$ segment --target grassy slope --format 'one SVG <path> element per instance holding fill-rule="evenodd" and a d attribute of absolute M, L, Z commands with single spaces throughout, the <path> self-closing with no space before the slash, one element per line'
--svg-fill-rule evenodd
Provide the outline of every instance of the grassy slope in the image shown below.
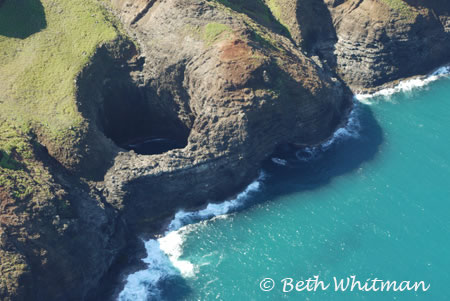
<path fill-rule="evenodd" d="M 119 34 L 108 18 L 98 0 L 19 0 L 7 0 L 0 8 L 0 153 L 0 185 L 4 186 L 6 182 L 13 186 L 17 180 L 10 181 L 16 177 L 22 168 L 32 164 L 33 158 L 31 133 L 36 127 L 50 140 L 59 140 L 64 141 L 71 138 L 75 129 L 84 121 L 77 109 L 75 99 L 75 79 L 77 75 L 89 61 L 99 44 L 115 39 Z"/>
<path fill-rule="evenodd" d="M 382 2 L 389 6 L 392 9 L 396 11 L 402 16 L 409 20 L 413 20 L 417 15 L 417 11 L 412 8 L 405 0 L 382 0 Z"/>
<path fill-rule="evenodd" d="M 35 212 L 39 219 L 39 212 L 45 212 L 47 208 L 62 208 L 67 205 L 66 201 L 56 196 L 52 177 L 47 168 L 36 157 L 38 147 L 34 133 L 37 129 L 47 140 L 60 141 L 70 141 L 74 136 L 76 129 L 84 121 L 77 109 L 75 96 L 76 90 L 75 80 L 78 74 L 89 61 L 100 44 L 113 40 L 120 34 L 110 21 L 102 6 L 101 0 L 7 0 L 0 7 L 0 204 L 2 208 L 1 217 L 0 237 L 4 237 L 4 231 L 14 231 L 15 227 L 24 227 L 24 221 L 28 221 Z M 27 272 L 28 268 L 23 255 L 11 249 L 10 241 L 0 240 L 0 295 L 4 297 L 17 294 L 19 279 Z M 27 231 L 21 230 L 21 236 L 28 237 Z"/>
<path fill-rule="evenodd" d="M 0 118 L 8 120 L 16 125 L 28 127 L 37 123 L 51 134 L 56 136 L 62 134 L 70 128 L 79 125 L 82 120 L 75 103 L 75 77 L 87 63 L 99 44 L 116 38 L 117 32 L 106 20 L 99 3 L 94 0 L 79 0 L 75 1 L 63 0 L 57 1 L 43 0 L 42 3 L 45 14 L 45 28 L 24 38 L 15 38 L 21 35 L 20 31 L 26 31 L 17 22 L 41 23 L 42 16 L 30 14 L 31 20 L 27 21 L 15 17 L 36 6 L 35 0 L 25 0 L 17 1 L 9 0 L 0 8 L 0 95 L 1 107 Z M 8 31 L 8 36 L 1 34 Z M 7 31 L 8 26 L 13 29 Z"/>

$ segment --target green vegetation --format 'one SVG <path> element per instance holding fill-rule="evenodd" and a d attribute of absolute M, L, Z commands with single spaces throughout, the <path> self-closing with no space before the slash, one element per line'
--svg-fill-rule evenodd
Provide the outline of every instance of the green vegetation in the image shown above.
<path fill-rule="evenodd" d="M 250 1 L 243 3 L 232 3 L 227 0 L 210 0 L 210 4 L 225 11 L 230 14 L 235 14 L 239 15 L 240 19 L 252 30 L 250 35 L 250 39 L 255 42 L 256 42 L 265 47 L 269 47 L 273 49 L 283 50 L 273 37 L 271 33 L 267 30 L 267 26 L 262 26 L 257 22 L 256 22 L 254 17 L 249 16 L 256 13 L 253 11 L 250 15 L 246 13 L 247 10 L 246 7 L 251 4 L 253 5 L 256 3 L 263 3 L 259 0 Z M 267 18 L 269 18 L 270 10 L 266 6 L 262 6 L 266 9 L 264 11 L 268 12 Z M 272 17 L 272 23 L 273 25 L 273 20 L 277 21 Z"/>
<path fill-rule="evenodd" d="M 278 3 L 277 0 L 268 0 L 266 1 L 267 5 L 276 19 L 281 22 L 282 16 L 282 12 L 281 8 Z"/>
<path fill-rule="evenodd" d="M 34 151 L 37 144 L 35 134 L 50 142 L 70 148 L 79 138 L 79 130 L 85 125 L 76 103 L 76 77 L 90 61 L 99 45 L 113 41 L 119 37 L 120 32 L 104 8 L 101 0 L 6 0 L 0 8 L 0 183 L 0 187 L 7 190 L 15 198 L 24 200 L 32 195 L 40 195 L 39 199 L 44 200 L 49 196 L 50 175 L 43 165 L 35 157 Z"/>
<path fill-rule="evenodd" d="M 210 45 L 216 41 L 221 37 L 227 38 L 231 35 L 232 31 L 231 27 L 227 25 L 219 23 L 213 22 L 212 23 L 208 23 L 204 28 L 203 33 L 203 39 L 207 41 Z"/>
<path fill-rule="evenodd" d="M 391 8 L 397 11 L 402 16 L 408 19 L 412 19 L 416 17 L 417 16 L 417 12 L 409 5 L 403 0 L 381 0 Z"/>
<path fill-rule="evenodd" d="M 44 168 L 42 164 L 35 159 L 34 150 L 35 147 L 33 138 L 30 133 L 30 129 L 26 127 L 17 127 L 10 123 L 0 121 L 0 187 L 10 191 L 13 197 L 20 200 L 27 199 L 35 190 L 40 191 L 48 191 L 47 184 L 50 178 L 48 171 Z"/>
<path fill-rule="evenodd" d="M 280 3 L 280 0 L 266 0 L 266 3 L 273 15 L 276 19 L 285 29 L 289 34 L 289 38 L 290 36 L 291 28 L 287 24 L 283 17 L 283 10 L 282 12 L 283 3 Z"/>
<path fill-rule="evenodd" d="M 13 170 L 18 169 L 19 165 L 19 163 L 13 159 L 12 159 L 10 154 L 5 151 L 1 150 L 0 151 L 0 167 L 7 169 L 11 169 Z"/>
<path fill-rule="evenodd" d="M 78 74 L 88 62 L 100 44 L 113 40 L 118 36 L 118 32 L 108 20 L 100 3 L 94 0 L 80 0 L 76 1 L 64 0 L 59 1 L 47 0 L 42 0 L 42 11 L 39 10 L 40 1 L 34 0 L 25 0 L 19 1 L 7 0 L 0 9 L 0 100 L 2 108 L 0 118 L 20 127 L 25 124 L 38 125 L 49 139 L 55 138 L 62 139 L 70 134 L 69 129 L 79 127 L 83 120 L 77 108 L 75 100 L 76 87 L 74 82 Z M 28 17 L 28 21 L 15 17 L 22 14 Z"/>
<path fill-rule="evenodd" d="M 276 44 L 276 42 L 269 37 L 270 36 L 262 33 L 258 30 L 254 28 L 252 29 L 254 29 L 251 36 L 251 39 L 256 42 L 265 47 L 275 49 L 279 49 Z"/>
<path fill-rule="evenodd" d="M 236 0 L 213 0 L 232 10 L 247 16 L 257 23 L 258 23 L 276 32 L 284 35 L 290 38 L 290 33 L 288 27 L 281 22 L 281 11 L 276 4 L 275 0 L 266 1 L 260 0 L 248 0 L 244 1 Z M 273 8 L 277 8 L 278 17 L 274 12 Z M 271 3 L 272 7 L 269 6 Z"/>
<path fill-rule="evenodd" d="M 200 40 L 205 41 L 207 46 L 210 46 L 217 42 L 231 38 L 233 31 L 231 27 L 227 25 L 220 23 L 215 22 L 211 22 L 204 26 L 200 26 L 186 25 L 183 29 L 186 35 L 189 35 L 196 39 Z"/>

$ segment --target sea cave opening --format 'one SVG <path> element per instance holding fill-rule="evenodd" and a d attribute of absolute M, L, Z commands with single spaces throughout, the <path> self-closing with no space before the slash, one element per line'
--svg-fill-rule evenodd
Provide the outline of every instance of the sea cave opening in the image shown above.
<path fill-rule="evenodd" d="M 161 154 L 173 149 L 184 148 L 187 144 L 187 139 L 189 134 L 189 130 L 178 119 L 172 111 L 161 104 L 157 106 L 157 97 L 146 89 L 137 87 L 130 84 L 122 83 L 112 82 L 103 88 L 103 102 L 99 109 L 98 114 L 99 125 L 105 135 L 113 141 L 120 147 L 127 150 L 133 150 L 139 154 L 146 155 Z"/>

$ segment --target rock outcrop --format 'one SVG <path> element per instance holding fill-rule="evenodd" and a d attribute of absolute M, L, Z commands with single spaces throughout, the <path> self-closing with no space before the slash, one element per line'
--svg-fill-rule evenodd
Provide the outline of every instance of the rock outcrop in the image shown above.
<path fill-rule="evenodd" d="M 317 56 L 355 91 L 375 89 L 385 84 L 416 75 L 425 74 L 450 61 L 450 39 L 449 2 L 445 0 L 422 1 L 412 0 L 326 0 L 322 1 L 300 0 L 271 0 L 271 9 L 281 22 L 287 26 L 294 41 L 312 56 Z"/>
<path fill-rule="evenodd" d="M 291 40 L 260 25 L 215 1 L 189 1 L 167 0 L 154 3 L 150 1 L 145 5 L 130 1 L 117 1 L 116 6 L 122 18 L 139 43 L 143 61 L 142 70 L 132 72 L 131 77 L 147 98 L 148 103 L 163 116 L 168 129 L 166 133 L 187 133 L 187 146 L 183 149 L 170 151 L 161 155 L 145 156 L 130 152 L 120 152 L 105 178 L 107 200 L 123 213 L 127 221 L 139 229 L 150 220 L 172 213 L 175 208 L 196 206 L 208 200 L 220 200 L 241 188 L 256 176 L 261 162 L 273 152 L 276 146 L 284 143 L 309 144 L 318 143 L 329 137 L 338 125 L 342 123 L 351 105 L 351 97 L 343 84 L 337 79 L 332 77 L 298 49 Z"/>
<path fill-rule="evenodd" d="M 86 295 L 88 290 L 94 286 L 109 269 L 114 259 L 125 246 L 126 238 L 123 225 L 112 207 L 97 193 L 76 177 L 66 174 L 48 155 L 43 147 L 39 147 L 34 151 L 41 161 L 43 173 L 38 165 L 34 165 L 35 170 L 30 170 L 23 177 L 39 187 L 31 196 L 25 192 L 20 196 L 8 194 L 7 187 L 0 186 L 1 211 L 0 224 L 0 270 L 1 274 L 0 289 L 0 299 L 5 301 L 14 300 L 82 300 Z M 18 193 L 22 187 L 15 188 Z"/>
<path fill-rule="evenodd" d="M 390 3 L 397 1 L 370 0 L 358 0 L 336 1 L 327 1 L 337 35 L 337 42 L 334 46 L 336 59 L 336 72 L 355 90 L 363 90 L 379 86 L 389 82 L 419 74 L 424 74 L 441 65 L 450 61 L 450 30 L 448 2 L 444 0 L 426 1 L 398 1 L 398 7 L 392 7 Z"/>

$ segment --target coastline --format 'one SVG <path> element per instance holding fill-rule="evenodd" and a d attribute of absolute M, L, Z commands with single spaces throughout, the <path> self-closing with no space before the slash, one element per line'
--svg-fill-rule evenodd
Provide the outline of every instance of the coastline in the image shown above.
<path fill-rule="evenodd" d="M 401 78 L 387 83 L 377 87 L 359 90 L 355 91 L 354 95 L 358 100 L 363 101 L 367 99 L 379 96 L 389 96 L 393 94 L 401 92 L 410 91 L 416 88 L 425 86 L 429 83 L 436 80 L 441 76 L 446 75 L 450 73 L 450 63 L 447 63 L 435 69 L 424 75 L 416 75 L 404 78 Z"/>
<path fill-rule="evenodd" d="M 184 235 L 191 231 L 190 227 L 195 227 L 217 218 L 226 218 L 230 214 L 236 213 L 246 206 L 248 199 L 259 192 L 263 187 L 267 175 L 262 169 L 258 177 L 253 181 L 241 192 L 220 202 L 206 202 L 201 206 L 189 207 L 179 210 L 170 218 L 166 218 L 159 222 L 161 226 L 159 231 L 141 236 L 146 252 L 146 257 L 141 258 L 141 263 L 147 265 L 146 269 L 141 270 L 136 266 L 134 273 L 122 273 L 120 277 L 124 279 L 121 283 L 120 288 L 116 287 L 113 299 L 122 301 L 141 300 L 150 297 L 145 293 L 152 286 L 157 298 L 161 292 L 157 289 L 159 281 L 163 280 L 168 275 L 175 276 L 179 275 L 187 277 L 195 277 L 196 267 L 187 261 L 179 260 L 182 254 L 182 245 L 184 241 Z M 331 136 L 318 144 L 303 147 L 306 149 L 311 149 L 315 152 L 326 152 L 332 144 L 340 142 L 352 137 L 356 138 L 360 129 L 358 118 L 358 103 L 354 102 L 343 123 L 337 127 Z M 140 287 L 140 283 L 142 279 L 151 286 L 146 288 Z M 160 276 L 161 269 L 166 275 Z M 274 159 L 273 155 L 266 160 Z"/>
<path fill-rule="evenodd" d="M 145 258 L 141 258 L 142 262 L 147 265 L 147 269 L 141 270 L 137 269 L 135 273 L 121 274 L 124 280 L 121 287 L 113 298 L 121 301 L 136 300 L 141 300 L 146 290 L 139 286 L 140 279 L 148 277 L 144 282 L 149 284 L 156 289 L 155 293 L 160 294 L 157 288 L 164 275 L 154 278 L 154 269 L 161 270 L 159 265 L 170 266 L 162 269 L 170 276 L 194 277 L 197 271 L 195 266 L 188 261 L 178 259 L 183 255 L 182 247 L 184 240 L 184 235 L 189 233 L 192 229 L 217 218 L 227 218 L 228 214 L 238 213 L 252 195 L 259 192 L 262 188 L 267 175 L 262 171 L 259 177 L 250 184 L 239 194 L 222 202 L 206 203 L 202 206 L 178 210 L 172 218 L 165 219 L 161 224 L 161 231 L 143 241 L 147 253 Z M 420 88 L 450 73 L 450 66 L 445 65 L 436 69 L 427 76 L 415 76 L 398 82 L 390 88 L 379 89 L 372 94 L 355 95 L 353 105 L 344 126 L 338 127 L 331 137 L 319 144 L 303 148 L 314 155 L 309 158 L 298 158 L 298 160 L 314 160 L 317 152 L 326 152 L 332 144 L 344 141 L 348 138 L 358 138 L 361 129 L 358 117 L 359 102 L 365 105 L 370 105 L 367 99 L 380 96 L 385 97 L 395 94 Z M 287 164 L 282 164 L 271 156 L 269 158 L 275 164 L 286 166 Z"/>

